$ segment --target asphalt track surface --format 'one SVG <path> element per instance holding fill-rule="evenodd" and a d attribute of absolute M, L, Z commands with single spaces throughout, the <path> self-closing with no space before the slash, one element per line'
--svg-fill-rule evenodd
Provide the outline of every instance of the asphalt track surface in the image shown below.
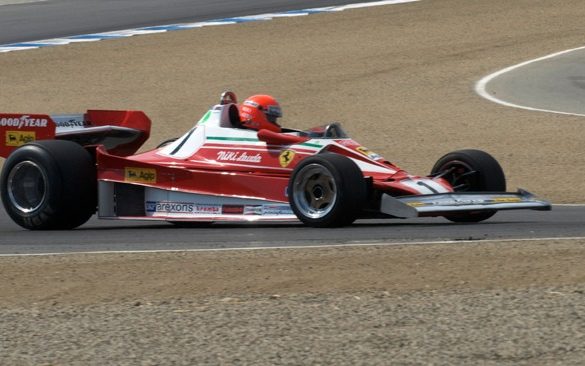
<path fill-rule="evenodd" d="M 40 1 L 28 0 L 0 0 L 0 45 L 5 44 L 84 34 L 141 27 L 211 20 L 221 18 L 241 16 L 328 6 L 368 2 L 368 0 L 312 0 L 308 1 L 286 0 L 216 0 L 212 1 L 202 0 L 117 0 L 113 1 L 77 0 L 44 0 Z"/>
<path fill-rule="evenodd" d="M 486 83 L 484 89 L 487 94 L 497 102 L 517 107 L 552 112 L 585 115 L 585 59 L 585 48 L 581 48 L 547 56 L 535 60 L 531 60 L 504 70 L 501 74 L 496 75 Z"/>
<path fill-rule="evenodd" d="M 268 224 L 216 224 L 202 228 L 179 228 L 165 222 L 123 221 L 99 220 L 94 217 L 86 224 L 75 230 L 54 232 L 27 231 L 12 223 L 3 210 L 0 214 L 0 255 L 78 252 L 137 251 L 278 247 L 363 244 L 390 244 L 447 241 L 463 241 L 551 238 L 585 237 L 585 206 L 555 206 L 552 211 L 514 211 L 500 212 L 492 218 L 480 224 L 454 224 L 442 218 L 426 218 L 402 220 L 362 220 L 349 227 L 330 229 L 319 229 L 306 227 L 298 223 Z"/>
<path fill-rule="evenodd" d="M 2 209 L 0 213 L 0 254 L 117 251 L 205 249 L 318 245 L 329 243 L 348 244 L 421 242 L 447 240 L 463 241 L 468 240 L 577 237 L 585 237 L 585 207 L 556 206 L 552 212 L 502 212 L 484 223 L 463 225 L 453 224 L 441 218 L 385 221 L 374 220 L 359 221 L 351 227 L 326 230 L 307 228 L 299 224 L 255 225 L 215 224 L 208 228 L 183 229 L 164 223 L 92 220 L 77 230 L 47 233 L 26 231 L 13 224 Z M 218 18 L 360 2 L 356 1 L 217 1 L 213 2 L 176 0 L 170 2 L 121 0 L 114 2 L 96 2 L 88 0 L 52 0 L 10 5 L 2 5 L 16 0 L 0 0 L 0 44 L 144 26 L 207 20 Z M 582 101 L 584 92 L 583 63 L 584 52 L 575 52 L 566 56 L 532 64 L 496 78 L 488 84 L 488 92 L 512 103 L 556 110 L 562 109 L 574 113 L 584 113 Z M 546 90 L 549 94 L 538 94 L 533 90 Z"/>

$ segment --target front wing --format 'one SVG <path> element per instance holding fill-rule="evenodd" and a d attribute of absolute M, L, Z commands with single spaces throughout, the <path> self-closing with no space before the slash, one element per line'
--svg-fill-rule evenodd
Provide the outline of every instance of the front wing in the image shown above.
<path fill-rule="evenodd" d="M 406 218 L 428 216 L 442 216 L 448 214 L 457 213 L 522 209 L 543 210 L 551 210 L 551 205 L 548 201 L 541 200 L 525 190 L 520 189 L 516 192 L 486 193 L 487 192 L 456 193 L 458 192 L 437 194 L 393 197 L 384 193 L 381 203 L 380 211 L 385 214 L 400 218 Z"/>

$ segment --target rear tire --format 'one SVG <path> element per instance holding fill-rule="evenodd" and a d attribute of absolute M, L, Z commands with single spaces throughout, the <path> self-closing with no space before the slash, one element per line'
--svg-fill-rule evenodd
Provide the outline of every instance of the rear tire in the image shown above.
<path fill-rule="evenodd" d="M 456 192 L 506 192 L 506 180 L 503 170 L 497 160 L 489 154 L 483 151 L 468 149 L 451 152 L 440 158 L 436 163 L 432 169 L 431 175 L 443 174 L 442 177 L 448 181 L 453 187 Z M 448 220 L 455 222 L 478 222 L 486 220 L 494 215 L 497 211 L 482 211 L 480 212 L 464 213 L 445 216 Z"/>
<path fill-rule="evenodd" d="M 288 188 L 289 200 L 292 210 L 301 221 L 307 225 L 315 227 L 337 227 L 351 224 L 360 214 L 367 196 L 367 187 L 361 169 L 350 159 L 341 155 L 329 153 L 324 153 L 304 159 L 293 171 Z"/>
<path fill-rule="evenodd" d="M 57 140 L 43 140 L 27 144 L 14 151 L 5 162 L 0 179 L 0 193 L 5 209 L 14 222 L 27 229 L 38 230 L 71 229 L 83 224 L 95 213 L 97 204 L 97 183 L 95 163 L 89 152 L 81 146 L 71 141 Z"/>

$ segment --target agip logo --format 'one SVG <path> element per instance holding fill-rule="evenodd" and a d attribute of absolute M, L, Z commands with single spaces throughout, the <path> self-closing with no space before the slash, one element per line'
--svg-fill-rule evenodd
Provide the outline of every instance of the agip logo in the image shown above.
<path fill-rule="evenodd" d="M 296 153 L 292 150 L 285 150 L 280 153 L 279 158 L 280 165 L 284 168 L 285 168 L 293 161 L 295 154 Z"/>
<path fill-rule="evenodd" d="M 5 145 L 12 147 L 18 147 L 23 145 L 29 142 L 35 141 L 36 137 L 36 133 L 33 131 L 6 131 L 5 138 Z"/>
<path fill-rule="evenodd" d="M 142 183 L 157 183 L 157 173 L 155 169 L 147 168 L 129 167 L 125 167 L 125 182 Z"/>

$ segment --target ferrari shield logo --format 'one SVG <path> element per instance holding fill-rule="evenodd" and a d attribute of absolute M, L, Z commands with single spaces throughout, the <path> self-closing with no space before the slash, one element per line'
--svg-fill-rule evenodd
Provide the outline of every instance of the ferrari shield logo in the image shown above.
<path fill-rule="evenodd" d="M 361 146 L 356 148 L 357 151 L 370 158 L 375 160 L 380 158 L 381 156 L 373 152 L 365 147 Z"/>
<path fill-rule="evenodd" d="M 357 146 L 356 150 L 361 153 L 367 156 L 371 153 L 368 149 L 362 146 L 358 147 Z"/>
<path fill-rule="evenodd" d="M 295 153 L 293 150 L 285 150 L 280 153 L 279 158 L 280 165 L 284 168 L 288 166 L 292 161 L 294 159 Z"/>

